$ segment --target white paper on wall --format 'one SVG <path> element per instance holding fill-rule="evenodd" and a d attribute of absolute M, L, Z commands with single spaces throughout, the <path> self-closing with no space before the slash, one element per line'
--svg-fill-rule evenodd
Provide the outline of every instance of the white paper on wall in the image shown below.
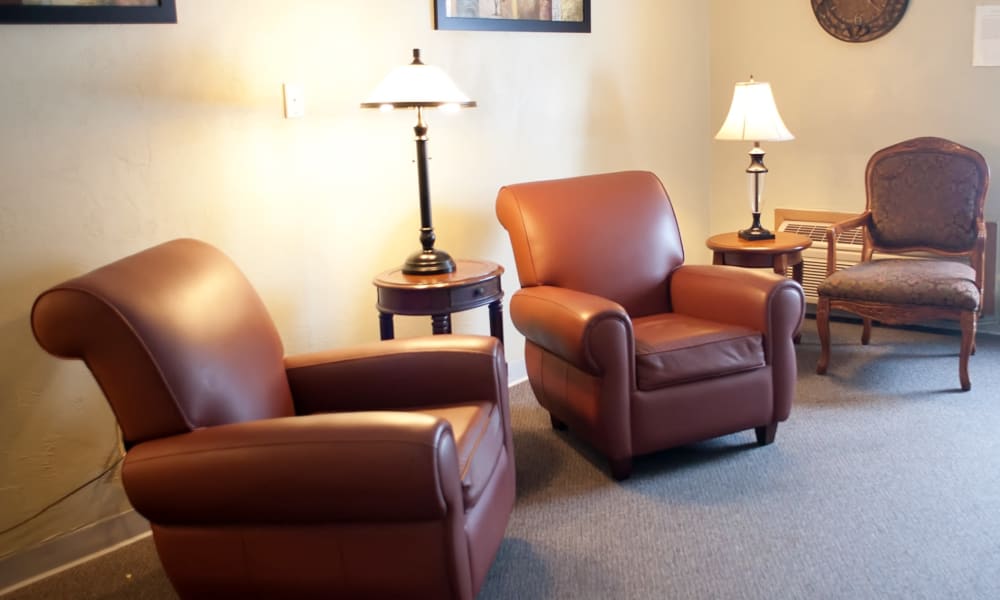
<path fill-rule="evenodd" d="M 973 66 L 1000 66 L 1000 4 L 976 6 L 974 30 L 973 61 Z"/>

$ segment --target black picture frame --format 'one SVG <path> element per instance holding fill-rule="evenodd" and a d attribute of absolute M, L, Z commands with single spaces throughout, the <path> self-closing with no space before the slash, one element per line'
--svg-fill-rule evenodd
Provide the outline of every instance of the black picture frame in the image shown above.
<path fill-rule="evenodd" d="M 160 0 L 157 6 L 96 6 L 90 5 L 70 6 L 23 5 L 0 4 L 0 24 L 87 24 L 110 23 L 177 23 L 175 0 Z"/>
<path fill-rule="evenodd" d="M 508 19 L 488 17 L 459 17 L 447 15 L 447 6 L 448 0 L 434 0 L 434 29 L 443 30 L 515 31 L 530 32 L 552 32 L 591 33 L 590 0 L 582 0 L 583 19 L 579 21 L 559 21 L 520 19 Z"/>

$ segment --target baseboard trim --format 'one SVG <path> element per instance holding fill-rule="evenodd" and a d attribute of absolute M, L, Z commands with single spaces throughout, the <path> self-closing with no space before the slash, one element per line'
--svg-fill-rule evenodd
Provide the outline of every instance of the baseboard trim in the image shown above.
<path fill-rule="evenodd" d="M 508 387 L 512 387 L 527 380 L 526 363 L 522 358 L 521 360 L 508 361 Z"/>
<path fill-rule="evenodd" d="M 115 550 L 150 534 L 149 522 L 133 510 L 129 510 L 45 542 L 0 560 L 0 596 L 4 595 L 92 559 Z"/>

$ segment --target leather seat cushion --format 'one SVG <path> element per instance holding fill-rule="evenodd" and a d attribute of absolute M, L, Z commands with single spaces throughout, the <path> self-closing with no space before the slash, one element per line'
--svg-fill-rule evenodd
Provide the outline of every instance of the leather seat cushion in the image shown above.
<path fill-rule="evenodd" d="M 490 479 L 499 461 L 504 442 L 504 432 L 501 426 L 500 411 L 497 405 L 491 402 L 474 403 L 422 408 L 416 411 L 446 420 L 451 424 L 456 443 L 465 508 L 468 509 L 475 505 Z"/>
<path fill-rule="evenodd" d="M 818 295 L 835 299 L 862 301 L 900 305 L 917 305 L 965 310 L 978 310 L 981 295 L 975 281 L 975 271 L 969 265 L 949 260 L 893 259 L 881 259 L 862 263 L 837 271 L 825 279 L 817 288 Z"/>
<path fill-rule="evenodd" d="M 765 366 L 762 334 L 756 330 L 674 313 L 664 313 L 633 319 L 633 327 L 636 349 L 636 376 L 639 389 L 648 390 L 751 370 Z"/>

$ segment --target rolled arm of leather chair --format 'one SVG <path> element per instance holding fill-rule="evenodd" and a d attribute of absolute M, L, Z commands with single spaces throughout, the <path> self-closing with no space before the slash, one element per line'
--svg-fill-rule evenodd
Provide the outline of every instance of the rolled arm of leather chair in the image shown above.
<path fill-rule="evenodd" d="M 772 367 L 774 400 L 773 422 L 783 421 L 788 417 L 794 395 L 797 374 L 796 359 L 793 338 L 800 328 L 804 317 L 805 303 L 803 290 L 798 283 L 769 271 L 712 265 L 686 265 L 677 269 L 671 277 L 671 299 L 675 311 L 697 317 L 744 326 L 762 332 L 766 361 Z"/>
<path fill-rule="evenodd" d="M 469 402 L 470 398 L 498 402 L 506 396 L 507 372 L 502 346 L 496 338 L 470 335 L 445 335 L 383 341 L 346 348 L 285 357 L 285 367 L 297 414 L 362 410 L 388 410 Z"/>
<path fill-rule="evenodd" d="M 552 286 L 536 286 L 520 289 L 511 299 L 510 308 L 512 321 L 520 332 L 529 340 L 580 369 L 590 373 L 602 373 L 609 365 L 601 364 L 611 359 L 602 357 L 626 356 L 625 349 L 615 352 L 605 347 L 607 336 L 603 336 L 598 344 L 594 334 L 601 329 L 600 325 L 610 322 L 622 324 L 629 337 L 631 333 L 631 322 L 624 308 L 617 303 L 602 297 L 574 290 Z"/>
<path fill-rule="evenodd" d="M 463 505 L 457 455 L 449 423 L 426 414 L 376 411 L 317 415 L 253 421 L 207 428 L 176 436 L 140 443 L 127 453 L 122 477 L 133 508 L 157 524 L 274 524 L 367 521 L 406 521 L 436 519 L 450 511 L 461 511 Z"/>
<path fill-rule="evenodd" d="M 804 311 L 804 295 L 799 284 L 769 271 L 712 265 L 684 265 L 675 270 L 670 279 L 671 303 L 675 312 L 719 322 L 742 326 L 762 332 L 768 338 L 791 338 L 797 331 L 801 324 Z"/>

